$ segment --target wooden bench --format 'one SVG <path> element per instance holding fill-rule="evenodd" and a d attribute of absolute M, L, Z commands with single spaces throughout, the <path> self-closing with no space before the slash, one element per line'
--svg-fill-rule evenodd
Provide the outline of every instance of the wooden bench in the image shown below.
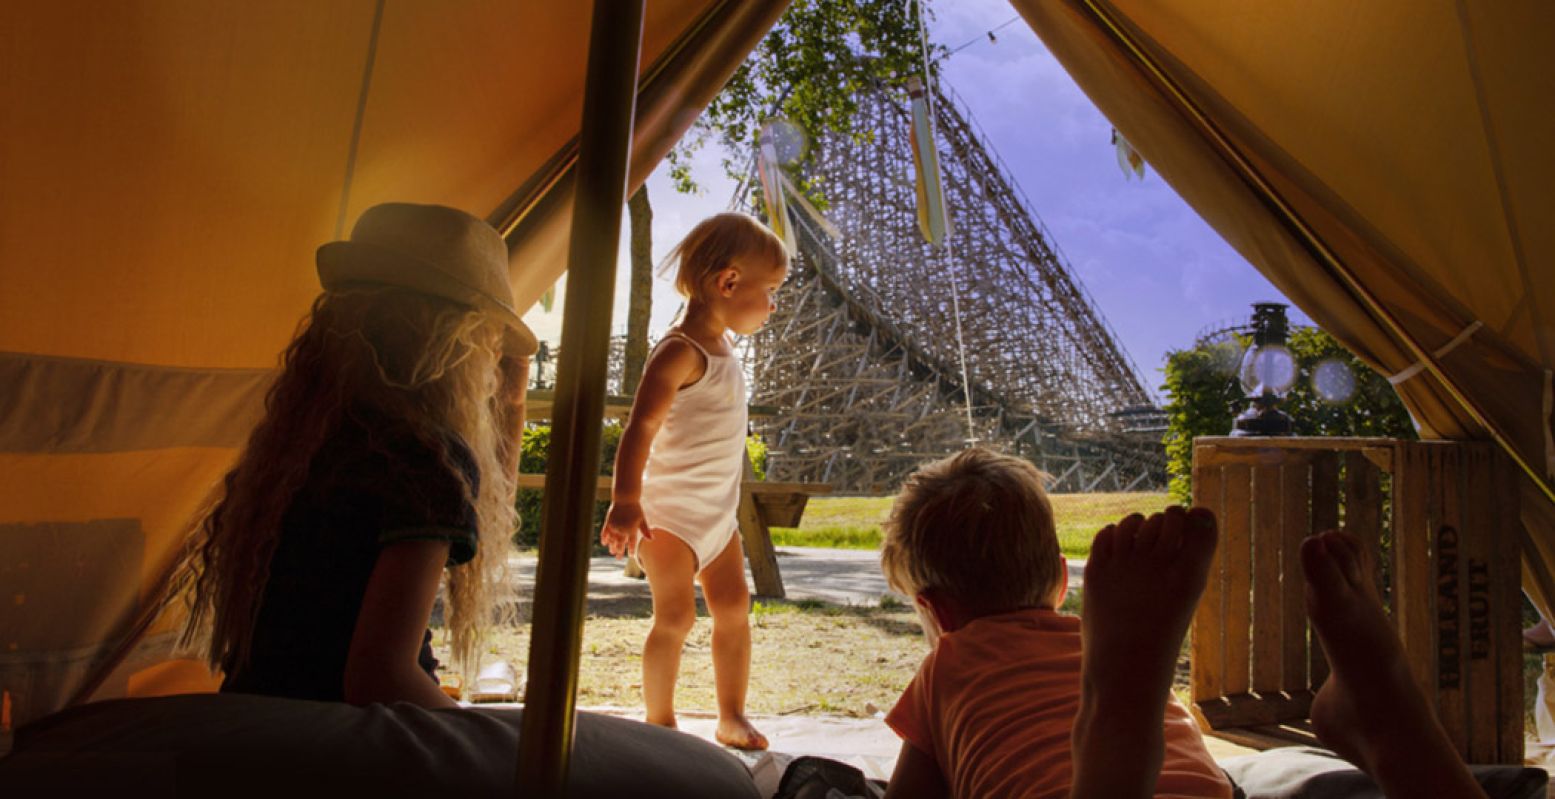
<path fill-rule="evenodd" d="M 743 483 L 737 518 L 744 548 L 758 596 L 783 599 L 785 593 L 770 531 L 772 526 L 793 527 L 799 524 L 810 496 L 829 494 L 832 486 L 820 483 L 774 482 L 755 480 L 747 463 L 747 478 Z M 518 474 L 518 488 L 544 490 L 545 478 L 544 474 Z M 610 501 L 612 477 L 601 474 L 596 485 L 596 500 L 603 502 Z"/>

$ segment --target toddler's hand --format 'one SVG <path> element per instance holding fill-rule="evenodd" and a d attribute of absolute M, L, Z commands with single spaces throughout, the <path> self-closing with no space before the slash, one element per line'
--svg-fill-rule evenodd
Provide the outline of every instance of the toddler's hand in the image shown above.
<path fill-rule="evenodd" d="M 612 555 L 619 558 L 633 550 L 637 535 L 650 540 L 652 535 L 641 510 L 640 504 L 633 502 L 617 502 L 612 503 L 601 531 L 601 541 L 610 551 Z"/>

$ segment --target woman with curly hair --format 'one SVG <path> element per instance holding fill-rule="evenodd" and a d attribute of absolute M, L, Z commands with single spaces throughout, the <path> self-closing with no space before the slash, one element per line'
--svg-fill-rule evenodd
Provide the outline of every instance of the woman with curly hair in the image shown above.
<path fill-rule="evenodd" d="M 323 245 L 316 258 L 323 291 L 284 354 L 282 370 L 266 397 L 265 414 L 199 525 L 204 538 L 195 554 L 198 573 L 185 642 L 208 636 L 207 658 L 226 674 L 222 690 L 359 704 L 405 700 L 430 708 L 455 704 L 438 687 L 428 625 L 446 574 L 446 613 L 454 658 L 469 672 L 501 591 L 516 518 L 513 499 L 528 361 L 536 341 L 512 308 L 504 240 L 489 225 L 463 212 L 439 206 L 384 204 L 365 211 L 348 240 Z"/>

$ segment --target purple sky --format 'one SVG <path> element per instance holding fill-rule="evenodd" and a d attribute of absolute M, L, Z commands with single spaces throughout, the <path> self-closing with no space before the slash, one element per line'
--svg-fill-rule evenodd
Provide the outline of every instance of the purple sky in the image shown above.
<path fill-rule="evenodd" d="M 960 0 L 934 3 L 936 17 L 929 31 L 931 40 L 952 49 L 975 39 L 979 40 L 949 57 L 941 78 L 963 99 L 1062 251 L 1135 362 L 1150 390 L 1158 389 L 1166 351 L 1190 345 L 1198 331 L 1218 321 L 1247 318 L 1253 301 L 1285 301 L 1276 289 L 1202 221 L 1149 166 L 1144 181 L 1124 177 L 1110 142 L 1111 126 L 1021 20 L 998 30 L 996 45 L 985 34 L 1015 16 L 1007 0 Z M 700 218 L 725 209 L 733 187 L 723 176 L 717 149 L 710 144 L 698 154 L 693 175 L 705 188 L 700 197 L 675 194 L 662 167 L 649 179 L 649 193 L 654 209 L 654 248 L 656 261 Z M 652 335 L 656 337 L 670 322 L 680 302 L 668 280 L 656 279 Z M 535 309 L 526 318 L 542 338 L 559 340 L 561 302 L 549 314 Z M 626 256 L 623 246 L 614 327 L 624 333 Z M 1293 318 L 1305 322 L 1304 316 L 1292 309 Z"/>

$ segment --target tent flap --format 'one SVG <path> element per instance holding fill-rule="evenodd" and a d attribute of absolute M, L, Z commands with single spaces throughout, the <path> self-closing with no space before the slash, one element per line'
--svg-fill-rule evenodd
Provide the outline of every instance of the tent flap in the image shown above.
<path fill-rule="evenodd" d="M 26 610 L 6 619 L 0 674 L 18 725 L 59 707 L 75 690 L 100 684 L 99 697 L 210 686 L 200 669 L 167 659 L 177 613 L 153 619 L 156 596 L 185 540 L 189 518 L 229 466 L 255 420 L 279 356 L 318 292 L 313 251 L 341 235 L 364 208 L 388 200 L 447 204 L 486 217 L 526 186 L 537 186 L 536 207 L 551 203 L 550 223 L 509 238 L 518 307 L 531 305 L 564 268 L 566 186 L 534 177 L 563 164 L 579 125 L 591 3 L 441 4 L 290 0 L 236 7 L 180 3 L 62 3 L 0 5 L 0 223 L 0 522 L 0 570 L 26 563 L 29 585 L 65 584 L 76 563 L 59 542 L 112 540 L 115 590 L 27 590 Z M 646 75 L 631 168 L 640 184 L 780 14 L 785 2 L 665 0 L 647 8 L 642 48 Z"/>
<path fill-rule="evenodd" d="M 1430 356 L 1432 369 L 1419 369 L 1396 385 L 1425 437 L 1496 438 L 1546 485 L 1525 492 L 1525 530 L 1537 559 L 1535 597 L 1555 596 L 1546 578 L 1555 562 L 1555 527 L 1549 523 L 1548 458 L 1552 421 L 1543 385 L 1555 359 L 1551 344 L 1555 270 L 1534 268 L 1555 261 L 1549 226 L 1528 221 L 1555 218 L 1555 162 L 1545 149 L 1555 134 L 1547 99 L 1555 94 L 1555 54 L 1542 43 L 1555 25 L 1555 6 L 1533 2 L 1420 4 L 1405 14 L 1387 3 L 1248 4 L 1224 0 L 1169 5 L 1139 0 L 1015 0 L 1016 7 L 1094 102 L 1184 199 L 1304 312 L 1384 374 L 1397 375 Z"/>

